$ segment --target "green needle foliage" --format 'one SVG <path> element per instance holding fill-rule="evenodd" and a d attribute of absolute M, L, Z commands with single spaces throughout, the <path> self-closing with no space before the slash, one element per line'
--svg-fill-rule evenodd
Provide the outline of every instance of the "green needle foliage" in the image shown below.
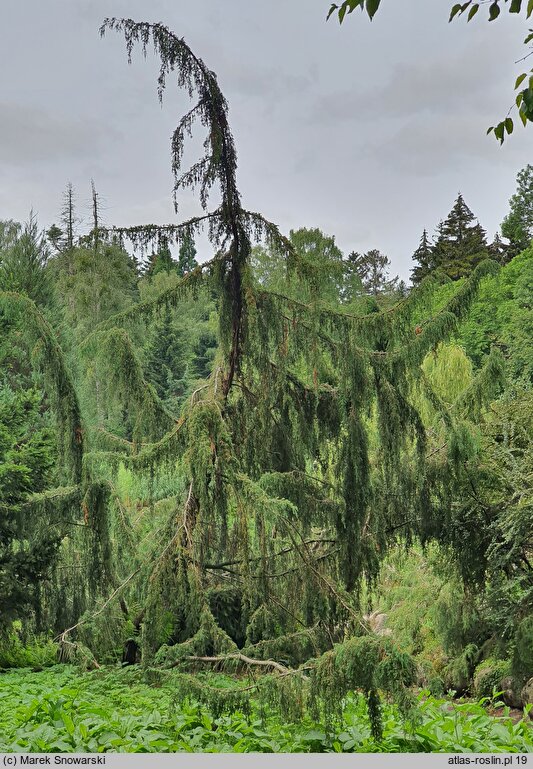
<path fill-rule="evenodd" d="M 172 467 L 183 483 L 168 523 L 169 543 L 152 557 L 153 570 L 142 592 L 146 606 L 141 640 L 145 657 L 187 665 L 188 660 L 229 654 L 245 636 L 247 653 L 257 660 L 270 653 L 281 638 L 296 638 L 302 628 L 320 627 L 312 657 L 362 630 L 358 602 L 361 585 L 376 580 L 382 555 L 399 536 L 408 539 L 427 530 L 428 503 L 436 477 L 427 463 L 428 442 L 419 406 L 420 363 L 437 344 L 450 337 L 473 300 L 482 277 L 498 269 L 492 262 L 483 262 L 443 309 L 416 332 L 414 319 L 431 289 L 431 279 L 393 308 L 355 315 L 335 306 L 321 288 L 343 295 L 345 277 L 332 260 L 308 258 L 320 233 L 293 233 L 292 243 L 281 236 L 274 225 L 242 208 L 236 180 L 236 155 L 225 102 L 214 75 L 186 44 L 162 26 L 111 19 L 101 29 L 123 32 L 129 57 L 137 43 L 145 53 L 150 42 L 162 61 L 158 83 L 160 98 L 171 74 L 195 102 L 174 131 L 171 150 L 176 193 L 183 187 L 198 187 L 205 214 L 180 225 L 134 227 L 110 231 L 109 235 L 146 248 L 164 240 L 183 244 L 205 225 L 216 255 L 162 293 L 105 322 L 85 344 L 107 349 L 104 355 L 118 370 L 114 387 L 144 422 L 137 427 L 132 451 L 115 446 L 103 456 L 108 466 L 122 463 L 153 478 Z M 169 331 L 170 311 L 205 286 L 217 302 L 219 349 L 209 379 L 190 396 L 174 429 L 145 400 L 150 388 L 129 358 L 128 330 L 136 322 L 148 322 L 160 308 Z M 335 692 L 359 685 L 366 692 L 375 734 L 379 734 L 378 688 L 390 687 L 401 701 L 412 676 L 400 661 L 386 665 L 387 675 L 375 672 L 371 661 L 361 667 L 368 680 L 349 675 L 341 683 L 340 670 L 360 669 L 360 654 L 372 660 L 377 641 L 370 635 L 338 647 L 342 665 L 331 670 Z M 254 276 L 253 241 L 261 237 L 281 261 L 288 291 L 271 290 Z M 180 168 L 184 141 L 197 119 L 206 128 L 205 155 L 184 174 Z M 289 646 L 292 664 L 305 663 L 310 648 L 306 634 Z M 217 617 L 218 595 L 231 584 L 240 596 Z M 216 184 L 221 198 L 218 208 L 208 211 L 209 192 Z M 99 467 L 98 451 L 90 456 L 92 473 Z M 295 299 L 291 282 L 307 287 Z M 326 698 L 325 679 L 314 690 Z M 154 371 L 153 379 L 163 396 L 162 382 Z M 170 342 L 163 329 L 158 334 L 161 344 Z"/>
<path fill-rule="evenodd" d="M 438 279 L 430 275 L 396 304 L 380 307 L 378 293 L 357 312 L 357 281 L 332 240 L 317 230 L 298 230 L 285 239 L 273 223 L 243 208 L 237 184 L 236 152 L 228 120 L 228 107 L 214 75 L 181 39 L 162 26 L 108 18 L 101 29 L 123 33 L 129 58 L 137 44 L 146 55 L 150 43 L 161 60 L 158 87 L 160 99 L 171 76 L 194 102 L 172 135 L 171 150 L 175 202 L 181 188 L 197 188 L 204 214 L 177 225 L 93 229 L 87 249 L 68 248 L 57 256 L 57 268 L 65 290 L 64 319 L 80 318 L 75 336 L 67 339 L 68 359 L 76 342 L 75 380 L 86 419 L 82 425 L 78 400 L 61 347 L 30 299 L 16 294 L 0 294 L 6 316 L 15 323 L 24 314 L 58 426 L 63 487 L 33 500 L 40 510 L 48 509 L 51 494 L 76 530 L 62 535 L 61 562 L 45 594 L 45 606 L 59 631 L 64 658 L 72 659 L 72 645 L 112 657 L 118 637 L 141 651 L 144 663 L 181 668 L 183 689 L 214 702 L 213 692 L 186 674 L 206 665 L 267 672 L 258 686 L 267 702 L 292 719 L 307 706 L 324 717 L 355 688 L 363 691 L 374 739 L 384 735 L 380 690 L 392 696 L 406 718 L 413 704 L 408 692 L 415 679 L 415 664 L 388 639 L 373 633 L 362 615 L 361 595 L 376 584 L 382 560 L 392 544 L 438 538 L 463 557 L 455 523 L 463 515 L 473 547 L 480 520 L 452 507 L 453 486 L 468 481 L 466 467 L 475 466 L 478 450 L 472 425 L 501 385 L 502 361 L 496 350 L 476 376 L 463 368 L 464 386 L 452 392 L 442 384 L 446 374 L 425 362 L 428 355 L 445 356 L 443 344 L 456 334 L 484 279 L 499 272 L 497 263 L 481 260 L 433 314 L 427 310 Z M 159 255 L 155 262 L 171 267 L 170 246 L 180 248 L 179 278 L 165 268 L 149 271 L 145 279 L 161 285 L 161 292 L 144 291 L 139 303 L 130 282 L 132 266 L 121 246 L 126 242 Z M 205 130 L 204 155 L 185 173 L 181 167 L 185 140 L 198 122 Z M 215 254 L 210 261 L 194 266 L 193 237 L 205 227 Z M 198 324 L 189 341 L 178 321 L 196 302 L 202 307 Z M 211 301 L 216 308 L 218 329 L 210 328 Z M 219 192 L 218 207 L 208 209 L 213 187 Z M 188 366 L 201 380 L 192 386 Z M 274 255 L 274 270 L 268 275 L 269 254 Z M 104 278 L 111 271 L 116 292 Z"/>

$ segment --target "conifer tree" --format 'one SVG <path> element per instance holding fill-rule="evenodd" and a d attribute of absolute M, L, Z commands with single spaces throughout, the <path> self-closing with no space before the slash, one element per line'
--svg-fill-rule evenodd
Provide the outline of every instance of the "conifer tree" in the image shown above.
<path fill-rule="evenodd" d="M 487 249 L 490 257 L 501 264 L 507 263 L 511 257 L 512 250 L 509 245 L 505 244 L 500 235 L 496 233 L 492 242 L 489 244 Z"/>
<path fill-rule="evenodd" d="M 190 233 L 185 233 L 179 251 L 177 266 L 178 275 L 183 276 L 193 271 L 198 265 L 198 264 L 195 258 L 197 253 L 193 237 Z"/>
<path fill-rule="evenodd" d="M 412 261 L 416 263 L 411 272 L 411 278 L 413 285 L 417 285 L 430 274 L 435 267 L 435 259 L 432 245 L 429 240 L 427 230 L 424 228 L 419 245 L 412 256 Z"/>
<path fill-rule="evenodd" d="M 167 238 L 163 236 L 160 241 L 159 246 L 156 252 L 151 254 L 146 271 L 146 274 L 151 277 L 161 272 L 164 272 L 168 274 L 177 270 L 178 266 L 176 262 L 172 257 Z"/>
<path fill-rule="evenodd" d="M 65 242 L 63 235 L 65 234 L 63 232 L 54 222 L 46 232 L 46 236 L 48 240 L 51 245 L 57 252 L 61 251 L 64 246 Z"/>
<path fill-rule="evenodd" d="M 194 355 L 193 360 L 193 370 L 198 378 L 204 380 L 208 379 L 213 369 L 214 358 L 217 350 L 217 341 L 216 336 L 210 329 L 206 329 L 201 332 L 193 351 Z"/>
<path fill-rule="evenodd" d="M 13 619 L 25 619 L 28 625 L 35 627 L 40 615 L 40 591 L 57 563 L 59 545 L 64 531 L 59 510 L 36 509 L 31 502 L 37 498 L 42 499 L 47 489 L 59 480 L 54 467 L 58 464 L 57 438 L 52 427 L 49 405 L 41 388 L 42 378 L 34 375 L 30 364 L 31 346 L 26 344 L 20 328 L 11 310 L 3 305 L 0 297 L 0 635 L 8 630 Z M 26 313 L 24 319 L 27 324 L 32 322 L 31 313 Z M 25 296 L 22 304 L 31 306 L 32 302 Z"/>
<path fill-rule="evenodd" d="M 450 212 L 444 221 L 439 224 L 433 248 L 434 266 L 439 268 L 453 280 L 470 274 L 475 266 L 488 256 L 488 251 L 485 232 L 476 220 L 474 215 L 465 202 L 460 192 Z"/>
<path fill-rule="evenodd" d="M 395 288 L 398 278 L 389 279 L 390 265 L 390 259 L 384 254 L 377 249 L 373 249 L 363 254 L 352 252 L 347 259 L 353 264 L 354 268 L 362 283 L 363 289 L 374 296 L 384 293 L 390 292 Z"/>
<path fill-rule="evenodd" d="M 22 617 L 29 611 L 35 610 L 40 582 L 47 577 L 56 558 L 59 541 L 58 529 L 54 527 L 47 528 L 44 521 L 33 521 L 31 514 L 24 510 L 24 504 L 31 494 L 43 491 L 50 476 L 54 456 L 52 436 L 39 412 L 41 398 L 37 390 L 32 388 L 14 391 L 4 381 L 0 387 L 0 634 L 7 628 L 11 620 Z M 5 329 L 0 317 L 0 327 L 3 333 Z M 0 363 L 6 364 L 5 357 Z"/>
<path fill-rule="evenodd" d="M 49 252 L 44 233 L 39 232 L 37 219 L 32 210 L 27 222 L 16 233 L 12 230 L 11 235 L 6 240 L 10 245 L 0 254 L 0 290 L 20 292 L 25 294 L 41 305 L 48 303 L 51 297 L 51 288 L 46 268 L 49 258 Z"/>
<path fill-rule="evenodd" d="M 198 187 L 204 214 L 177 225 L 99 229 L 100 248 L 79 255 L 92 268 L 107 236 L 137 247 L 154 247 L 165 236 L 171 244 L 206 227 L 215 255 L 151 300 L 135 303 L 112 317 L 100 308 L 79 344 L 87 371 L 101 367 L 104 404 L 119 400 L 134 426 L 127 438 L 90 424 L 90 435 L 84 440 L 76 398 L 59 349 L 42 323 L 37 323 L 57 409 L 63 436 L 71 435 L 68 469 L 72 489 L 61 498 L 81 500 L 85 533 L 92 535 L 90 593 L 102 596 L 128 588 L 143 605 L 141 643 L 144 660 L 180 666 L 184 672 L 203 665 L 260 666 L 271 671 L 257 686 L 288 715 L 299 717 L 307 704 L 326 719 L 339 710 L 347 692 L 360 687 L 365 695 L 374 736 L 381 734 L 379 689 L 393 695 L 406 713 L 416 666 L 391 641 L 374 635 L 362 617 L 359 603 L 362 584 L 375 582 L 383 555 L 397 538 L 425 537 L 438 515 L 451 476 L 470 456 L 464 428 L 426 385 L 420 363 L 439 342 L 450 337 L 470 305 L 482 277 L 498 268 L 492 262 L 480 264 L 436 316 L 414 326 L 431 290 L 431 278 L 393 307 L 355 315 L 342 304 L 343 259 L 314 259 L 317 238 L 307 231 L 285 239 L 273 224 L 243 207 L 236 179 L 236 152 L 228 120 L 228 108 L 214 73 L 177 37 L 163 26 L 109 18 L 101 29 L 123 32 L 129 55 L 137 43 L 145 52 L 151 43 L 161 60 L 158 86 L 160 97 L 170 76 L 194 98 L 193 106 L 176 127 L 171 144 L 175 189 Z M 131 339 L 140 326 L 202 291 L 217 298 L 218 347 L 212 370 L 183 406 L 180 415 L 170 410 L 147 380 Z M 174 476 L 167 523 L 149 549 L 135 554 L 131 579 L 119 584 L 115 574 L 125 546 L 110 526 L 114 482 L 120 467 L 133 470 L 152 485 L 158 475 Z M 287 285 L 306 286 L 299 294 L 270 289 L 254 279 L 252 243 L 261 239 L 286 262 Z M 447 462 L 430 452 L 420 406 L 421 392 L 451 434 Z M 205 154 L 188 171 L 180 171 L 184 142 L 197 122 L 206 129 Z M 184 688 L 203 698 L 215 695 L 183 674 Z M 7 308 L 31 308 L 31 303 L 0 295 Z M 215 184 L 220 192 L 220 205 L 209 210 L 209 194 Z M 474 380 L 471 399 L 478 409 L 484 401 Z M 337 304 L 320 294 L 325 284 L 337 292 Z M 231 592 L 230 616 L 220 609 Z"/>
<path fill-rule="evenodd" d="M 223 198 L 220 207 L 179 226 L 121 228 L 116 235 L 144 244 L 163 234 L 170 236 L 192 231 L 207 221 L 216 257 L 185 276 L 177 287 L 154 301 L 104 324 L 98 333 L 113 334 L 113 323 L 121 325 L 205 283 L 217 294 L 220 305 L 220 358 L 200 396 L 192 396 L 180 422 L 184 443 L 181 467 L 187 479 L 178 565 L 174 558 L 151 579 L 145 651 L 157 649 L 161 614 L 170 611 L 175 617 L 173 637 L 179 642 L 174 654 L 193 649 L 200 655 L 208 648 L 228 652 L 236 643 L 224 634 L 201 595 L 207 585 L 217 585 L 216 574 L 228 564 L 243 594 L 242 617 L 250 643 L 273 641 L 273 628 L 296 633 L 295 611 L 308 622 L 336 623 L 341 615 L 348 625 L 356 615 L 358 585 L 376 575 L 380 556 L 399 519 L 398 497 L 402 499 L 401 514 L 411 509 L 415 521 L 428 500 L 430 475 L 420 472 L 426 461 L 426 436 L 411 395 L 421 360 L 436 341 L 450 334 L 489 265 L 479 269 L 449 305 L 416 336 L 408 320 L 424 292 L 407 297 L 394 312 L 375 312 L 357 318 L 317 302 L 320 264 L 311 258 L 316 240 L 306 234 L 287 242 L 268 221 L 242 208 L 235 178 L 236 162 L 225 102 L 213 75 L 185 44 L 160 25 L 108 20 L 103 28 L 123 30 L 129 51 L 137 41 L 145 48 L 151 40 L 161 58 L 160 93 L 170 72 L 177 70 L 179 84 L 199 94 L 199 101 L 177 126 L 172 145 L 174 170 L 179 168 L 183 140 L 196 116 L 208 127 L 205 157 L 176 180 L 176 187 L 199 184 L 201 204 L 207 207 L 209 188 L 218 180 Z M 288 272 L 309 283 L 311 302 L 255 286 L 250 273 L 252 236 L 266 236 L 287 261 Z M 294 578 L 312 586 L 303 609 L 279 604 L 295 587 Z M 276 541 L 267 533 L 276 529 L 289 566 L 275 578 Z M 377 415 L 371 448 L 364 416 L 375 409 Z M 418 459 L 415 473 L 400 460 L 402 446 Z M 367 688 L 372 702 L 373 686 Z"/>
<path fill-rule="evenodd" d="M 100 233 L 100 213 L 101 207 L 98 193 L 93 179 L 91 179 L 92 216 L 93 223 L 92 232 L 92 243 L 93 249 L 96 253 L 98 249 Z"/>
<path fill-rule="evenodd" d="M 318 238 L 311 232 L 292 233 L 288 242 L 270 222 L 243 209 L 236 183 L 236 155 L 228 123 L 227 106 L 214 75 L 183 41 L 159 25 L 111 19 L 102 28 L 123 31 L 129 53 L 137 42 L 145 50 L 151 41 L 161 59 L 159 95 L 170 72 L 199 99 L 177 127 L 172 140 L 172 163 L 177 176 L 175 187 L 198 186 L 205 215 L 180 224 L 114 229 L 115 236 L 145 246 L 163 235 L 176 240 L 206 224 L 215 250 L 214 258 L 186 274 L 175 288 L 102 324 L 94 334 L 127 344 L 127 326 L 167 305 L 172 307 L 203 285 L 218 298 L 220 348 L 211 374 L 156 443 L 145 443 L 139 456 L 116 448 L 116 461 L 149 472 L 155 460 L 179 467 L 186 483 L 179 516 L 172 512 L 170 545 L 156 561 L 145 592 L 144 656 L 186 664 L 262 659 L 281 651 L 295 666 L 313 657 L 312 691 L 326 707 L 356 685 L 364 689 L 376 734 L 379 730 L 378 686 L 402 692 L 413 671 L 392 647 L 373 637 L 350 637 L 361 624 L 357 598 L 363 580 L 373 581 L 378 573 L 380 557 L 399 530 L 420 534 L 436 476 L 427 464 L 427 438 L 414 396 L 424 356 L 442 339 L 448 337 L 467 308 L 483 275 L 495 266 L 482 264 L 442 311 L 415 335 L 413 316 L 427 295 L 428 282 L 391 309 L 355 316 L 321 299 L 325 273 L 341 276 L 344 270 L 343 258 L 314 259 Z M 309 287 L 297 297 L 253 281 L 252 239 L 262 237 L 286 260 L 288 285 L 294 280 Z M 206 153 L 190 170 L 178 176 L 184 139 L 196 118 L 207 128 Z M 219 596 L 229 582 L 239 594 L 237 613 L 228 624 L 205 596 Z M 380 677 L 379 659 L 393 659 L 406 676 Z M 218 209 L 207 210 L 209 189 L 218 182 L 222 198 Z M 347 640 L 338 653 L 331 648 L 340 625 Z M 245 628 L 244 653 L 237 652 L 243 633 L 229 628 Z M 334 675 L 336 665 L 352 672 L 346 677 Z"/>
<path fill-rule="evenodd" d="M 57 255 L 50 265 L 54 272 L 57 299 L 63 307 L 65 318 L 70 326 L 80 338 L 96 325 L 129 305 L 136 295 L 135 284 L 136 275 L 133 260 L 120 246 L 100 240 L 96 249 L 80 245 Z M 94 243 L 94 234 L 89 234 L 87 240 Z"/>
<path fill-rule="evenodd" d="M 177 412 L 188 385 L 190 358 L 185 329 L 177 326 L 173 323 L 173 314 L 168 306 L 163 309 L 161 319 L 154 324 L 151 342 L 148 348 L 145 369 L 147 378 L 154 386 L 159 397 Z"/>

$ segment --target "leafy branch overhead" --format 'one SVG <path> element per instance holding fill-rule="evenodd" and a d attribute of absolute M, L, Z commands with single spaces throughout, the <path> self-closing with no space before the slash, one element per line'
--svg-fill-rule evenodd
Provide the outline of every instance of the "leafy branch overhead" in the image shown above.
<path fill-rule="evenodd" d="M 467 21 L 471 21 L 477 14 L 481 6 L 488 6 L 488 21 L 494 21 L 500 16 L 502 9 L 512 14 L 524 14 L 526 19 L 530 18 L 533 13 L 533 0 L 487 0 L 478 2 L 467 0 L 467 2 L 454 4 L 450 12 L 449 21 L 466 13 Z M 533 122 L 533 73 L 533 68 L 528 72 L 521 73 L 517 78 L 515 84 L 515 91 L 527 80 L 527 87 L 522 89 L 517 93 L 514 104 L 509 111 L 516 107 L 521 121 L 524 126 L 529 122 Z M 332 3 L 327 16 L 328 20 L 336 11 L 340 24 L 344 21 L 345 17 L 358 8 L 367 14 L 371 21 L 377 12 L 381 4 L 381 0 L 346 0 L 340 4 Z M 499 142 L 503 144 L 506 135 L 512 135 L 514 128 L 514 121 L 509 114 L 496 125 L 488 128 L 487 133 L 493 133 Z M 524 41 L 524 45 L 529 45 L 533 40 L 533 29 L 530 29 Z M 533 52 L 529 51 L 520 61 L 527 59 Z"/>

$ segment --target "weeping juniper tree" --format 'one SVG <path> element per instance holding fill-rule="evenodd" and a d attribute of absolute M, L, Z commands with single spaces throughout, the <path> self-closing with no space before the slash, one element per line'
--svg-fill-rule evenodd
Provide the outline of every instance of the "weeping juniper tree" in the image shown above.
<path fill-rule="evenodd" d="M 437 502 L 432 490 L 445 488 L 454 462 L 463 463 L 469 445 L 462 422 L 443 409 L 450 445 L 450 463 L 430 450 L 419 406 L 421 391 L 437 412 L 439 406 L 419 368 L 426 354 L 452 333 L 471 302 L 482 276 L 495 267 L 490 263 L 481 264 L 436 317 L 414 324 L 433 285 L 430 278 L 392 309 L 357 316 L 321 300 L 320 276 L 271 222 L 243 208 L 236 180 L 237 159 L 225 101 L 214 75 L 183 41 L 161 25 L 108 18 L 101 29 L 123 32 L 129 58 L 136 44 L 146 53 L 151 42 L 161 62 L 157 88 L 161 99 L 169 75 L 193 98 L 193 105 L 178 124 L 171 142 L 175 205 L 181 188 L 198 188 L 203 214 L 180 224 L 101 230 L 100 237 L 130 242 L 134 248 L 156 250 L 161 243 L 182 245 L 206 227 L 215 255 L 151 301 L 144 301 L 100 324 L 84 343 L 84 356 L 106 369 L 107 403 L 118 398 L 133 424 L 130 440 L 110 434 L 103 424 L 87 436 L 82 475 L 77 484 L 84 520 L 100 550 L 100 568 L 91 572 L 94 592 L 120 599 L 122 613 L 128 617 L 128 594 L 141 607 L 136 619 L 145 662 L 183 666 L 183 688 L 214 703 L 214 692 L 186 673 L 197 665 L 258 666 L 269 673 L 257 682 L 258 689 L 296 718 L 306 703 L 327 715 L 337 711 L 346 692 L 357 687 L 365 694 L 375 735 L 380 735 L 379 688 L 393 694 L 405 709 L 409 704 L 407 688 L 414 680 L 414 664 L 387 639 L 371 634 L 359 608 L 360 587 L 377 579 L 381 557 L 398 537 L 429 536 Z M 211 376 L 189 398 L 179 415 L 169 411 L 145 376 L 129 332 L 203 291 L 217 300 L 219 348 Z M 113 511 L 113 471 L 124 468 L 152 480 L 162 473 L 179 476 L 181 490 L 173 494 L 168 522 L 152 534 L 157 543 L 149 557 L 129 545 Z M 298 296 L 271 290 L 253 276 L 252 244 L 260 239 L 285 260 L 286 281 L 307 283 L 311 290 Z M 197 122 L 206 129 L 203 157 L 184 173 L 180 170 L 184 143 Z M 212 188 L 219 188 L 220 202 L 214 209 L 208 208 Z M 240 703 L 241 691 L 225 693 L 222 702 Z M 478 405 L 480 394 L 473 383 L 471 401 Z M 106 598 L 99 616 L 112 605 Z M 126 577 L 126 563 L 134 564 Z"/>

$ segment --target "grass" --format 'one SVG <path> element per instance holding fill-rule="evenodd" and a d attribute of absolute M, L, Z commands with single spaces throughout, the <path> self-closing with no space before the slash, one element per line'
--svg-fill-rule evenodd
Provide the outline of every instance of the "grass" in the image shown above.
<path fill-rule="evenodd" d="M 342 752 L 533 752 L 533 730 L 528 716 L 514 724 L 508 712 L 497 718 L 488 715 L 482 703 L 455 704 L 430 697 L 426 691 L 419 698 L 416 723 L 408 727 L 401 722 L 394 707 L 384 706 L 384 740 L 378 744 L 372 739 L 363 701 L 355 695 L 347 700 L 342 721 L 329 731 L 310 720 L 292 725 L 283 722 L 272 713 L 260 718 L 257 711 L 248 717 L 238 712 L 216 718 L 195 701 L 176 701 L 171 674 L 156 686 L 147 685 L 139 668 L 119 669 L 111 668 L 85 673 L 71 667 L 58 666 L 37 673 L 22 669 L 0 675 L 0 752 Z M 221 683 L 212 677 L 210 683 Z"/>

